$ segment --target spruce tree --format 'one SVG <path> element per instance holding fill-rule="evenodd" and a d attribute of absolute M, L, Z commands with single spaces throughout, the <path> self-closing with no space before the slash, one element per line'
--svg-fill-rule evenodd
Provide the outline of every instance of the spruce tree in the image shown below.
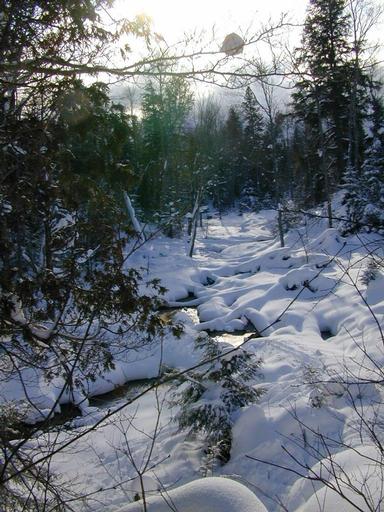
<path fill-rule="evenodd" d="M 221 106 L 212 95 L 203 98 L 195 104 L 195 124 L 194 128 L 188 131 L 188 141 L 189 141 L 187 166 L 186 172 L 189 177 L 191 196 L 193 199 L 200 190 L 203 201 L 204 199 L 213 198 L 219 205 L 222 190 L 225 186 L 225 181 L 220 172 L 222 161 L 223 140 L 222 139 L 222 126 L 223 122 L 222 117 Z M 194 204 L 190 201 L 190 211 L 192 211 Z"/>
<path fill-rule="evenodd" d="M 156 312 L 163 289 L 155 282 L 151 294 L 143 295 L 139 290 L 140 273 L 127 267 L 125 250 L 131 239 L 131 231 L 117 193 L 118 185 L 126 180 L 122 170 L 129 152 L 125 141 L 129 134 L 129 125 L 122 109 L 109 104 L 106 87 L 96 84 L 87 88 L 77 80 L 68 63 L 69 58 L 92 65 L 97 57 L 101 58 L 115 36 L 103 26 L 99 10 L 109 4 L 109 0 L 63 1 L 39 0 L 2 1 L 0 27 L 0 62 L 6 72 L 0 79 L 0 252 L 0 334 L 2 341 L 0 379 L 23 377 L 23 368 L 28 367 L 35 371 L 40 380 L 57 378 L 63 383 L 51 410 L 40 413 L 47 425 L 65 395 L 74 397 L 104 370 L 113 368 L 117 346 L 124 350 L 154 341 L 154 335 L 161 332 L 162 325 Z M 2 510 L 62 510 L 64 498 L 57 490 L 51 475 L 43 469 L 50 468 L 49 451 L 45 452 L 47 466 L 36 465 L 34 461 L 41 456 L 40 448 L 27 445 L 26 431 L 19 431 L 17 443 L 1 435 L 0 491 Z M 4 432 L 14 429 L 15 420 L 0 411 Z M 26 407 L 38 412 L 36 404 L 29 401 L 29 382 L 24 381 Z M 54 69 L 67 66 L 67 78 L 56 76 Z M 46 70 L 35 71 L 37 64 Z"/>
<path fill-rule="evenodd" d="M 346 194 L 344 198 L 344 203 L 346 207 L 348 220 L 344 224 L 344 229 L 348 232 L 355 232 L 362 228 L 369 231 L 374 230 L 380 230 L 384 229 L 384 114 L 384 108 L 382 98 L 373 96 L 372 101 L 372 111 L 369 117 L 369 130 L 365 141 L 366 145 L 363 164 L 360 173 L 352 168 L 349 169 L 345 179 L 346 189 Z"/>
<path fill-rule="evenodd" d="M 151 213 L 156 212 L 166 216 L 169 210 L 183 194 L 188 187 L 184 181 L 185 154 L 186 148 L 185 124 L 193 104 L 193 96 L 185 79 L 179 77 L 165 78 L 161 75 L 156 82 L 151 81 L 146 84 L 142 100 L 142 116 L 143 148 L 141 162 L 141 183 L 138 190 L 140 203 L 143 208 Z"/>
<path fill-rule="evenodd" d="M 228 462 L 232 443 L 232 432 L 233 414 L 242 407 L 256 402 L 262 393 L 261 389 L 252 387 L 252 381 L 257 379 L 262 361 L 243 348 L 231 352 L 229 344 L 220 343 L 205 334 L 196 339 L 196 349 L 202 352 L 202 363 L 207 362 L 200 369 L 188 373 L 182 379 L 181 391 L 176 387 L 174 398 L 180 409 L 177 419 L 180 430 L 186 430 L 191 438 L 202 434 L 204 441 L 205 452 L 211 463 L 213 458 L 222 463 Z M 225 351 L 230 351 L 226 356 Z"/>
<path fill-rule="evenodd" d="M 262 112 L 255 96 L 251 88 L 247 86 L 242 104 L 242 111 L 244 123 L 243 142 L 243 153 L 246 164 L 244 176 L 244 184 L 248 193 L 260 197 L 265 190 L 265 184 L 263 178 L 263 138 L 264 124 Z"/>
<path fill-rule="evenodd" d="M 231 106 L 229 110 L 224 124 L 222 128 L 222 146 L 220 158 L 220 167 L 218 175 L 217 185 L 215 189 L 215 203 L 219 209 L 233 205 L 240 195 L 242 183 L 244 182 L 244 162 L 242 152 L 242 145 L 243 131 L 240 114 L 237 108 Z"/>
<path fill-rule="evenodd" d="M 384 229 L 384 106 L 382 98 L 374 97 L 372 105 L 372 112 L 371 117 L 372 121 L 371 134 L 367 141 L 367 147 L 362 168 L 362 178 L 365 184 L 366 194 L 366 205 L 364 211 L 363 221 L 369 229 L 373 229 L 380 230 Z"/>
<path fill-rule="evenodd" d="M 348 42 L 350 28 L 349 23 L 349 18 L 345 10 L 346 0 L 311 0 L 307 12 L 305 21 L 301 47 L 298 52 L 297 66 L 301 73 L 301 77 L 296 85 L 297 89 L 293 96 L 295 112 L 299 119 L 309 126 L 311 131 L 312 151 L 318 167 L 322 167 L 323 183 L 318 183 L 321 189 L 331 189 L 341 181 L 345 167 L 345 156 L 347 152 L 350 80 L 350 68 L 348 60 L 350 50 Z"/>

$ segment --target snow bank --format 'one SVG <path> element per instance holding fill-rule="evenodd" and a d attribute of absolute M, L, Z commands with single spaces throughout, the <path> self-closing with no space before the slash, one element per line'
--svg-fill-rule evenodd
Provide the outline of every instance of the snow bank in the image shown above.
<path fill-rule="evenodd" d="M 172 368 L 183 368 L 197 364 L 199 355 L 194 349 L 194 342 L 196 335 L 194 327 L 194 321 L 187 313 L 179 312 L 174 317 L 176 322 L 183 324 L 184 331 L 180 338 L 176 338 L 168 329 L 165 334 L 163 339 L 157 338 L 151 343 L 138 349 L 131 348 L 129 343 L 124 347 L 117 346 L 112 352 L 114 356 L 114 368 L 96 376 L 92 380 L 82 378 L 81 370 L 75 368 L 74 379 L 82 382 L 80 387 L 69 390 L 63 377 L 59 376 L 48 381 L 41 370 L 26 367 L 10 374 L 9 378 L 0 382 L 0 403 L 12 401 L 25 405 L 23 412 L 25 422 L 31 424 L 44 420 L 51 413 L 54 406 L 54 413 L 60 413 L 60 405 L 72 403 L 78 406 L 84 416 L 95 412 L 89 405 L 89 398 L 107 393 L 131 381 L 151 379 L 159 376 L 162 365 Z"/>
<path fill-rule="evenodd" d="M 348 512 L 358 510 L 377 510 L 374 504 L 382 500 L 382 475 L 378 466 L 372 462 L 380 458 L 377 449 L 371 446 L 358 447 L 356 451 L 352 449 L 345 450 L 333 456 L 332 465 L 340 475 L 337 483 L 331 471 L 332 467 L 329 460 L 324 459 L 312 468 L 314 472 L 329 480 L 331 486 L 326 486 L 319 482 L 310 481 L 302 478 L 297 481 L 292 488 L 288 498 L 288 509 L 297 512 L 311 512 L 318 509 L 321 502 L 322 510 L 329 511 Z M 345 495 L 345 499 L 341 498 L 341 494 Z M 340 489 L 340 494 L 335 490 Z"/>
<path fill-rule="evenodd" d="M 162 493 L 160 496 L 154 496 L 147 499 L 148 512 L 169 512 L 170 508 L 169 504 L 172 504 L 172 509 L 181 512 L 267 512 L 267 510 L 260 500 L 245 486 L 233 480 L 226 478 L 211 477 L 203 479 L 199 479 L 170 491 Z M 142 502 L 137 502 L 123 507 L 117 512 L 142 512 Z"/>
<path fill-rule="evenodd" d="M 183 241 L 162 237 L 151 240 L 129 258 L 128 265 L 144 270 L 144 278 L 159 277 L 168 289 L 165 299 L 169 305 L 198 306 L 199 322 L 185 309 L 174 318 L 185 326 L 185 333 L 179 340 L 167 335 L 161 343 L 117 354 L 115 369 L 89 384 L 86 394 L 93 395 L 107 391 L 126 381 L 157 375 L 161 363 L 176 368 L 187 368 L 197 362 L 199 355 L 194 349 L 194 339 L 201 330 L 233 332 L 253 327 L 263 336 L 246 341 L 246 348 L 262 361 L 261 380 L 253 383 L 265 390 L 258 403 L 237 411 L 233 418 L 233 441 L 230 461 L 221 468 L 215 468 L 216 474 L 238 475 L 261 491 L 269 512 L 279 510 L 278 499 L 292 512 L 309 512 L 321 509 L 327 512 L 348 510 L 348 504 L 321 484 L 316 486 L 288 471 L 249 459 L 246 455 L 278 465 L 297 467 L 287 455 L 284 459 L 283 445 L 299 460 L 302 455 L 302 443 L 317 446 L 316 432 L 345 443 L 336 447 L 334 456 L 356 487 L 370 480 L 365 493 L 380 510 L 382 477 L 379 464 L 366 465 L 371 453 L 361 441 L 356 415 L 350 403 L 358 403 L 366 423 L 377 420 L 376 412 L 383 402 L 381 386 L 352 384 L 347 387 L 340 379 L 351 381 L 351 375 L 363 379 L 373 377 L 368 365 L 374 361 L 373 372 L 384 367 L 384 354 L 379 330 L 371 311 L 374 311 L 381 326 L 384 312 L 384 276 L 380 272 L 367 285 L 360 282 L 368 263 L 367 254 L 379 247 L 378 235 L 372 233 L 344 238 L 334 229 L 328 229 L 326 220 L 308 219 L 307 225 L 293 228 L 285 235 L 286 246 L 282 249 L 269 230 L 277 212 L 268 211 L 261 214 L 228 215 L 211 219 L 205 230 L 199 230 L 193 259 L 186 257 Z M 229 511 L 244 512 L 266 510 L 253 493 L 239 483 L 223 478 L 208 478 L 183 485 L 200 475 L 203 454 L 201 440 L 186 438 L 172 419 L 177 413 L 164 402 L 161 431 L 156 442 L 156 479 L 147 483 L 150 511 L 171 510 L 165 501 L 170 497 L 179 512 Z M 73 450 L 61 452 L 55 461 L 57 472 L 72 481 L 79 481 L 84 493 L 111 486 L 111 475 L 125 483 L 137 476 L 133 467 L 124 456 L 116 457 L 116 453 L 123 453 L 125 427 L 130 428 L 129 441 L 136 461 L 141 461 L 156 419 L 157 396 L 151 391 L 117 415 L 116 420 L 81 439 L 77 453 L 81 453 L 81 465 Z M 127 486 L 102 492 L 100 501 L 91 508 L 96 512 L 119 509 L 123 512 L 142 511 L 142 503 L 130 503 L 137 489 Z M 25 373 L 29 396 L 43 408 L 53 403 L 60 388 L 41 381 L 34 372 Z M 0 399 L 4 396 L 17 398 L 23 394 L 21 383 L 13 379 L 0 385 Z M 92 424 L 97 413 L 83 403 L 83 413 L 90 413 L 79 421 L 78 425 Z M 157 488 L 159 479 L 168 490 L 177 482 L 181 486 L 162 496 L 149 496 Z M 239 334 L 230 337 L 226 334 L 215 338 L 236 346 L 244 340 Z M 81 397 L 63 397 L 61 401 L 79 401 Z M 307 463 L 311 466 L 319 460 L 311 458 Z M 135 420 L 135 428 L 130 427 L 132 416 Z"/>

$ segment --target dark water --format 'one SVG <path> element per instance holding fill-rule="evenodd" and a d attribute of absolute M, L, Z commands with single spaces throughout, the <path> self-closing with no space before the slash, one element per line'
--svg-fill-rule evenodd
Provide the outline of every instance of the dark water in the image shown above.
<path fill-rule="evenodd" d="M 110 408 L 112 406 L 123 399 L 127 399 L 132 398 L 143 390 L 156 382 L 156 379 L 144 379 L 140 380 L 131 381 L 117 387 L 113 390 L 104 394 L 96 396 L 89 398 L 89 405 L 95 407 L 102 409 Z"/>
<path fill-rule="evenodd" d="M 10 440 L 25 439 L 29 438 L 37 432 L 45 432 L 58 431 L 61 429 L 65 429 L 69 428 L 70 422 L 77 417 L 81 415 L 81 410 L 75 405 L 70 403 L 68 404 L 64 404 L 60 406 L 61 412 L 56 414 L 49 418 L 32 424 L 22 422 L 14 425 L 13 430 L 8 433 L 6 437 Z"/>
<path fill-rule="evenodd" d="M 334 334 L 329 330 L 323 330 L 325 331 L 321 331 L 321 333 L 320 333 L 323 340 L 325 340 L 325 341 L 334 336 Z"/>
<path fill-rule="evenodd" d="M 81 417 L 81 412 L 79 408 L 73 404 L 65 404 L 61 406 L 61 412 L 54 415 L 47 421 L 39 422 L 33 425 L 21 424 L 15 434 L 15 438 L 28 437 L 33 431 L 38 430 L 45 432 L 56 431 L 63 429 L 67 430 L 71 429 L 71 421 L 78 417 Z M 139 393 L 156 382 L 156 379 L 144 379 L 140 380 L 130 381 L 117 387 L 111 391 L 100 395 L 89 398 L 89 405 L 101 409 L 101 410 L 113 407 L 123 400 L 132 398 Z M 227 341 L 235 346 L 239 345 L 243 341 L 244 335 L 255 331 L 250 326 L 243 331 L 238 331 L 230 334 L 225 332 L 213 332 L 209 334 L 219 341 Z M 165 323 L 170 323 L 177 312 L 185 310 L 189 314 L 195 323 L 200 323 L 196 307 L 180 308 L 163 308 L 159 313 Z"/>
<path fill-rule="evenodd" d="M 79 408 L 73 404 L 69 403 L 60 405 L 61 412 L 54 415 L 48 420 L 44 420 L 33 424 L 21 423 L 14 427 L 14 431 L 7 437 L 10 439 L 24 439 L 34 435 L 34 432 L 57 432 L 61 430 L 70 430 L 73 428 L 71 424 L 72 420 L 82 416 Z M 107 393 L 89 398 L 89 405 L 101 409 L 101 410 L 110 408 L 117 404 L 123 400 L 132 398 L 141 391 L 148 387 L 152 384 L 156 382 L 156 379 L 145 379 L 128 382 Z"/>

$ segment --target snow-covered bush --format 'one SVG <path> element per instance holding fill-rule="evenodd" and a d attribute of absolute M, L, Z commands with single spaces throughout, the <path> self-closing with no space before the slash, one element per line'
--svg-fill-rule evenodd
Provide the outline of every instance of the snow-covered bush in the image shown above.
<path fill-rule="evenodd" d="M 383 266 L 378 260 L 372 257 L 368 260 L 366 267 L 362 273 L 360 278 L 360 282 L 364 285 L 368 286 L 369 283 L 377 278 L 379 274 L 380 270 Z"/>
<path fill-rule="evenodd" d="M 292 228 L 298 226 L 302 220 L 302 215 L 299 211 L 299 208 L 292 199 L 287 199 L 282 201 L 280 208 L 283 213 L 283 227 L 285 232 L 288 232 Z"/>
<path fill-rule="evenodd" d="M 49 510 L 65 511 L 64 502 L 68 495 L 49 471 L 49 463 L 35 464 L 33 452 L 28 445 L 24 446 L 22 438 L 24 413 L 26 408 L 18 403 L 10 402 L 0 405 L 0 470 L 1 474 L 0 497 L 0 507 L 1 511 L 32 510 Z M 25 488 L 29 489 L 29 493 L 25 493 Z M 27 466 L 28 470 L 24 471 Z"/>
<path fill-rule="evenodd" d="M 344 180 L 347 192 L 344 198 L 344 204 L 346 205 L 347 217 L 343 227 L 346 232 L 356 232 L 363 228 L 368 231 L 377 231 L 381 232 L 384 228 L 384 119 L 384 107 L 381 98 L 372 98 L 372 108 L 370 132 L 366 139 L 366 147 L 363 164 L 361 169 L 348 168 Z"/>
<path fill-rule="evenodd" d="M 171 238 L 178 237 L 181 235 L 183 226 L 183 214 L 184 212 L 181 204 L 181 200 L 177 200 L 176 202 L 171 201 L 166 204 L 161 212 L 156 212 L 153 217 L 156 223 L 161 229 L 163 233 L 167 236 Z"/>
<path fill-rule="evenodd" d="M 217 460 L 224 464 L 229 460 L 232 441 L 232 426 L 233 414 L 240 408 L 257 401 L 263 390 L 253 388 L 252 382 L 259 374 L 259 369 L 262 361 L 256 358 L 249 352 L 241 348 L 235 349 L 230 345 L 218 342 L 205 333 L 196 339 L 196 348 L 203 351 L 202 363 L 205 363 L 196 370 L 189 372 L 183 378 L 181 389 L 177 388 L 173 399 L 181 406 L 177 419 L 180 430 L 188 430 L 188 435 L 193 437 L 198 434 L 202 434 L 205 442 L 205 452 L 207 456 L 207 463 Z"/>

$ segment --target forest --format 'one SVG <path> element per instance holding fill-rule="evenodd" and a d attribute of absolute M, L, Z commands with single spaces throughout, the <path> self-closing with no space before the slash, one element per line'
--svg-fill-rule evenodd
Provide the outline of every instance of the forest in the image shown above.
<path fill-rule="evenodd" d="M 299 25 L 284 13 L 243 33 L 193 33 L 172 45 L 153 29 L 150 17 L 144 14 L 131 19 L 118 16 L 110 0 L 0 0 L 0 511 L 167 511 L 323 511 L 342 510 L 379 511 L 383 507 L 384 435 L 384 286 L 384 101 L 383 48 L 374 35 L 382 28 L 384 8 L 377 0 L 307 0 L 304 20 Z M 289 46 L 285 39 L 294 26 L 299 34 L 298 44 Z"/>

